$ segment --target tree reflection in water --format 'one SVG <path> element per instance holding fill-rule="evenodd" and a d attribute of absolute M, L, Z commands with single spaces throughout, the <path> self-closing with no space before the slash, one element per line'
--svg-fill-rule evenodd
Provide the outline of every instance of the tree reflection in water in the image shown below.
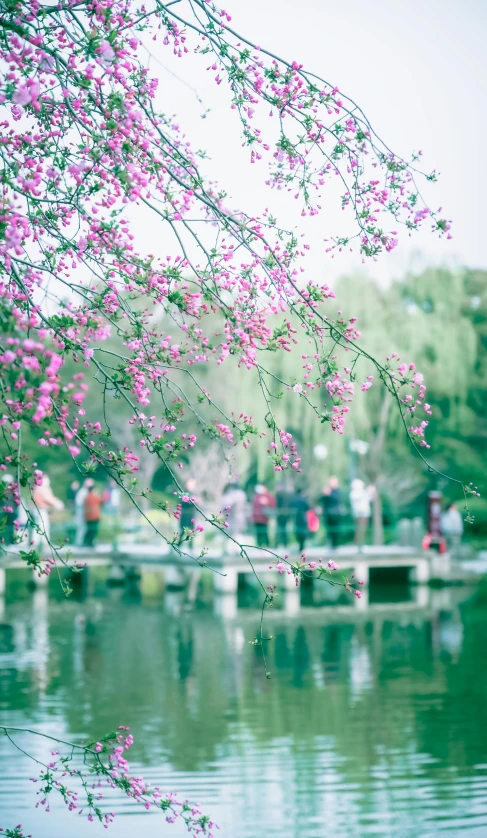
<path fill-rule="evenodd" d="M 98 586 L 94 595 L 82 601 L 60 601 L 53 592 L 38 591 L 34 605 L 14 591 L 7 600 L 0 632 L 0 688 L 2 715 L 6 724 L 27 725 L 80 737 L 109 730 L 121 720 L 132 728 L 136 741 L 133 758 L 144 767 L 145 774 L 202 801 L 222 825 L 222 834 L 238 838 L 260 835 L 296 836 L 387 834 L 401 825 L 401 835 L 462 834 L 467 825 L 486 830 L 485 783 L 487 675 L 482 665 L 487 617 L 481 593 L 464 590 L 437 591 L 438 606 L 415 610 L 336 613 L 333 608 L 306 608 L 293 617 L 277 611 L 269 617 L 268 629 L 274 636 L 268 651 L 272 680 L 265 679 L 260 651 L 251 645 L 258 615 L 251 607 L 237 611 L 234 621 L 223 621 L 208 602 L 188 611 L 175 596 L 150 600 Z M 0 741 L 0 756 L 8 770 L 1 773 L 0 804 L 11 822 L 29 819 L 18 811 L 32 801 L 28 764 Z M 65 835 L 66 822 L 31 813 L 29 825 L 36 837 Z M 111 831 L 125 838 L 133 834 L 134 819 L 124 817 L 125 805 Z M 161 825 L 152 818 L 144 820 L 144 836 L 159 835 Z M 85 824 L 76 833 L 84 837 Z"/>

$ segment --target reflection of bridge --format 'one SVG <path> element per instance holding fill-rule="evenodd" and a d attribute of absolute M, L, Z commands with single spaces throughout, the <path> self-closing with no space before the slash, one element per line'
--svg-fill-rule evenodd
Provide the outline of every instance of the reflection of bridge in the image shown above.
<path fill-rule="evenodd" d="M 347 575 L 354 582 L 361 580 L 365 583 L 360 588 L 363 598 L 352 597 L 356 608 L 363 609 L 368 606 L 368 589 L 371 571 L 403 568 L 409 581 L 417 584 L 416 598 L 425 598 L 424 588 L 432 579 L 444 582 L 465 581 L 467 576 L 448 556 L 401 546 L 363 547 L 363 550 L 347 546 L 331 552 L 326 548 L 312 547 L 306 550 L 307 561 L 322 559 L 324 566 L 332 558 L 340 568 L 329 576 L 339 582 Z M 127 544 L 114 548 L 101 546 L 94 550 L 71 548 L 69 563 L 76 561 L 88 563 L 82 575 L 76 577 L 86 585 L 90 567 L 105 566 L 109 567 L 108 580 L 122 584 L 127 577 L 163 572 L 166 588 L 187 589 L 190 600 L 195 598 L 202 567 L 198 554 L 181 556 L 176 552 L 160 545 L 141 545 Z M 249 561 L 239 554 L 230 554 L 211 546 L 204 558 L 203 569 L 212 570 L 215 590 L 235 599 L 239 584 L 239 577 L 253 575 Z M 286 611 L 293 613 L 301 607 L 301 590 L 296 587 L 294 575 L 269 570 L 269 566 L 277 561 L 267 550 L 250 546 L 247 551 L 255 573 L 264 578 L 267 585 L 272 582 L 285 590 L 284 604 Z M 0 558 L 0 595 L 5 589 L 7 568 L 26 567 L 20 555 L 12 548 Z M 333 592 L 340 594 L 341 588 L 326 586 L 329 592 L 328 603 L 333 602 Z M 289 561 L 297 560 L 296 552 L 289 549 Z M 226 611 L 232 611 L 231 598 L 227 598 Z M 37 584 L 41 581 L 34 577 Z"/>
<path fill-rule="evenodd" d="M 410 598 L 392 602 L 370 602 L 367 590 L 363 592 L 363 597 L 359 600 L 348 595 L 348 603 L 338 604 L 328 598 L 320 600 L 314 604 L 303 604 L 303 598 L 297 593 L 286 591 L 282 604 L 277 596 L 273 607 L 265 610 L 266 632 L 271 631 L 274 624 L 279 623 L 285 616 L 292 623 L 293 618 L 298 616 L 308 624 L 317 623 L 321 626 L 347 624 L 358 624 L 372 622 L 376 625 L 398 620 L 399 614 L 402 623 L 407 624 L 422 620 L 431 620 L 439 611 L 450 608 L 453 590 L 457 591 L 459 596 L 465 596 L 461 588 L 444 587 L 437 588 L 422 584 L 412 587 Z M 226 620 L 256 627 L 257 608 L 238 608 L 237 595 L 228 594 L 215 599 L 215 612 Z M 406 594 L 406 589 L 401 589 Z"/>

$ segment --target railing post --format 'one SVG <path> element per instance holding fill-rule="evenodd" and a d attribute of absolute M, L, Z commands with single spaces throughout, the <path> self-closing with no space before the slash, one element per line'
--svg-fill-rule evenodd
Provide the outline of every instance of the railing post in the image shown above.
<path fill-rule="evenodd" d="M 430 579 L 430 564 L 428 558 L 423 558 L 417 560 L 412 568 L 412 573 L 410 574 L 411 580 L 419 584 L 427 584 Z"/>
<path fill-rule="evenodd" d="M 369 584 L 369 573 L 370 569 L 368 563 L 364 561 L 360 561 L 355 564 L 354 571 L 354 578 L 353 582 L 357 584 L 361 581 L 365 582 L 363 586 L 368 588 Z M 362 586 L 359 587 L 362 588 Z"/>

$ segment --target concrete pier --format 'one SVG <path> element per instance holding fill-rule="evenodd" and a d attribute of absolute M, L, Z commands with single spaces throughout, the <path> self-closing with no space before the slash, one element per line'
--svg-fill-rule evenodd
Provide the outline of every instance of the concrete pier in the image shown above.
<path fill-rule="evenodd" d="M 214 590 L 223 594 L 229 594 L 236 593 L 238 589 L 238 569 L 226 566 L 221 572 L 214 572 Z"/>

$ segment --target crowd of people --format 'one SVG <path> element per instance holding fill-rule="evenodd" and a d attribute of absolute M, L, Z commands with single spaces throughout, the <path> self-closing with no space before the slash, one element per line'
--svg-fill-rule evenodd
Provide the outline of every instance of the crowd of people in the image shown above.
<path fill-rule="evenodd" d="M 68 501 L 74 513 L 75 531 L 75 546 L 81 546 L 92 547 L 98 535 L 103 508 L 105 512 L 115 517 L 119 515 L 120 501 L 120 489 L 114 479 L 111 481 L 101 494 L 95 489 L 95 481 L 91 478 L 86 478 L 81 485 L 77 480 L 71 484 L 68 494 Z"/>
<path fill-rule="evenodd" d="M 25 508 L 17 504 L 11 492 L 7 492 L 3 506 L 4 522 L 0 536 L 6 544 L 14 544 L 18 533 L 27 535 L 29 543 L 40 548 L 47 545 L 50 540 L 51 528 L 50 516 L 52 512 L 68 509 L 71 513 L 74 532 L 74 545 L 78 547 L 93 547 L 97 537 L 103 509 L 107 513 L 112 515 L 114 520 L 118 518 L 120 503 L 120 489 L 113 479 L 101 493 L 95 489 L 95 481 L 91 478 L 86 478 L 83 482 L 73 481 L 67 492 L 66 503 L 56 496 L 52 490 L 50 478 L 47 474 L 43 474 L 42 479 L 33 489 L 30 507 L 30 520 Z M 8 486 L 14 482 L 12 475 L 5 474 L 2 479 Z"/>
<path fill-rule="evenodd" d="M 311 498 L 300 485 L 294 489 L 279 484 L 274 495 L 268 488 L 261 484 L 256 484 L 250 506 L 249 521 L 254 528 L 256 543 L 261 546 L 269 546 L 271 542 L 270 528 L 271 520 L 275 519 L 274 536 L 275 547 L 283 547 L 295 541 L 301 553 L 313 537 L 324 526 L 329 545 L 336 549 L 353 528 L 355 545 L 361 546 L 365 541 L 370 520 L 375 489 L 358 479 L 353 480 L 347 504 L 345 495 L 336 476 L 331 476 L 318 498 Z M 225 494 L 223 500 L 225 508 L 228 504 L 233 515 L 232 496 L 235 496 L 235 489 L 231 487 Z M 244 516 L 243 505 L 247 502 L 245 494 L 239 489 L 242 509 L 237 515 L 241 520 Z M 352 526 L 349 520 L 349 507 L 353 521 Z"/>
<path fill-rule="evenodd" d="M 338 477 L 331 476 L 318 497 L 313 498 L 300 486 L 294 487 L 284 483 L 278 484 L 274 493 L 265 485 L 257 483 L 249 493 L 236 483 L 227 484 L 221 498 L 222 520 L 232 544 L 247 541 L 250 532 L 257 546 L 283 548 L 295 542 L 302 553 L 314 538 L 336 550 L 344 541 L 349 542 L 352 532 L 355 545 L 361 547 L 367 539 L 376 493 L 375 487 L 358 478 L 352 479 L 348 493 L 342 490 Z M 76 547 L 93 547 L 98 536 L 102 512 L 111 519 L 112 528 L 117 529 L 120 516 L 121 491 L 115 480 L 110 480 L 103 489 L 97 489 L 93 478 L 86 478 L 83 482 L 73 481 L 67 493 L 66 505 L 71 514 L 72 541 Z M 50 537 L 50 512 L 64 510 L 65 503 L 54 495 L 48 475 L 44 474 L 41 483 L 34 488 L 32 499 L 32 517 L 35 523 L 29 539 L 35 544 L 47 543 Z M 191 477 L 186 480 L 185 491 L 179 507 L 180 541 L 193 539 L 198 529 L 201 501 L 198 497 L 196 480 Z M 15 528 L 27 522 L 27 515 L 22 507 L 17 507 L 7 491 L 3 507 L 4 520 L 0 539 L 9 545 L 15 541 Z M 443 513 L 441 519 L 441 531 L 448 546 L 458 546 L 463 530 L 462 516 L 454 504 L 450 504 Z M 13 480 L 9 475 L 4 475 L 3 480 L 8 486 Z"/>
<path fill-rule="evenodd" d="M 295 541 L 301 553 L 313 537 L 324 525 L 329 546 L 337 548 L 353 529 L 355 545 L 361 546 L 366 540 L 371 515 L 375 489 L 358 479 L 352 481 L 347 504 L 345 495 L 336 476 L 332 476 L 324 487 L 320 496 L 314 499 L 300 486 L 292 488 L 284 484 L 278 485 L 274 494 L 266 485 L 258 483 L 254 486 L 250 499 L 245 490 L 236 483 L 228 484 L 223 493 L 221 504 L 227 532 L 236 543 L 240 541 L 251 531 L 258 546 L 284 547 Z M 191 477 L 186 484 L 186 493 L 181 504 L 180 521 L 181 537 L 194 527 L 197 515 L 198 500 L 195 496 L 196 482 Z M 350 523 L 349 507 L 354 523 Z"/>

